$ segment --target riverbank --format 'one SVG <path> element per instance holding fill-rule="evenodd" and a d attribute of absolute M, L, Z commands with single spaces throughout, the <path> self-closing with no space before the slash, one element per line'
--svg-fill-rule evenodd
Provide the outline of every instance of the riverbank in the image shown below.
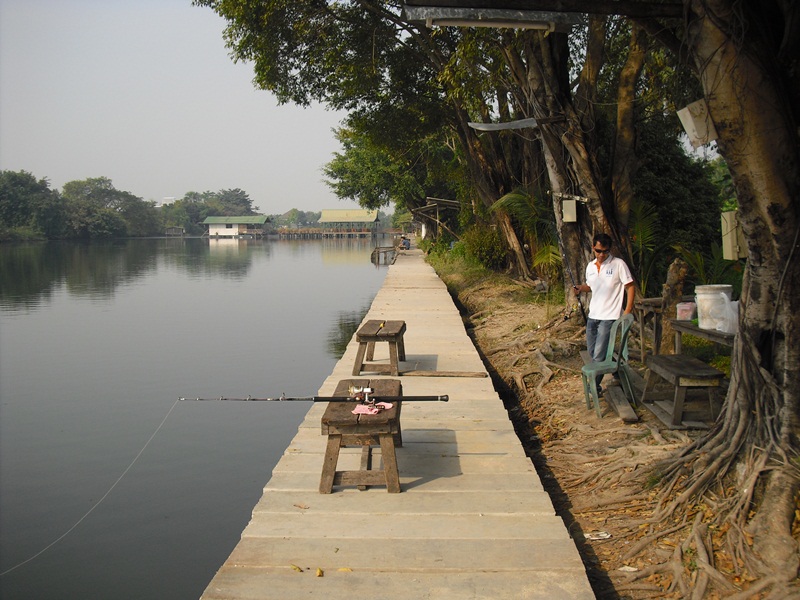
<path fill-rule="evenodd" d="M 432 261 L 460 309 L 471 337 L 481 353 L 509 410 L 518 435 L 532 458 L 555 507 L 576 542 L 594 592 L 599 599 L 683 598 L 669 569 L 697 571 L 697 565 L 680 557 L 680 532 L 692 525 L 677 519 L 653 526 L 646 523 L 657 502 L 656 492 L 648 489 L 654 483 L 651 466 L 687 445 L 700 432 L 664 430 L 649 411 L 638 409 L 639 423 L 625 423 L 602 401 L 603 418 L 586 409 L 581 382 L 579 350 L 585 346 L 584 329 L 577 314 L 572 319 L 564 319 L 563 297 L 535 293 L 531 287 L 501 274 L 490 274 L 462 262 Z M 717 570 L 728 570 L 724 551 L 714 559 Z M 706 598 L 724 597 L 711 592 Z M 691 555 L 691 547 L 682 554 Z"/>

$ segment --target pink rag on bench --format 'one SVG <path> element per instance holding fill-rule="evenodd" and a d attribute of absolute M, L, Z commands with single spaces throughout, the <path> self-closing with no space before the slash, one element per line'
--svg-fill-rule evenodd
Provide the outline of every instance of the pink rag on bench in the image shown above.
<path fill-rule="evenodd" d="M 391 409 L 393 405 L 390 403 L 383 402 L 379 402 L 374 405 L 376 406 L 365 405 L 361 404 L 356 406 L 352 413 L 353 414 L 359 414 L 374 415 L 380 413 L 381 409 L 386 410 Z"/>

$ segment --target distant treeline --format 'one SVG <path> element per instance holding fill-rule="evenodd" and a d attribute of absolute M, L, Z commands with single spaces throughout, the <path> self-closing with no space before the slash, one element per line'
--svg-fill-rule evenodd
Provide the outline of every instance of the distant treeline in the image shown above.
<path fill-rule="evenodd" d="M 31 173 L 24 171 L 0 171 L 0 240 L 71 239 L 91 239 L 162 236 L 168 227 L 181 227 L 186 235 L 201 235 L 204 231 L 203 221 L 209 216 L 244 216 L 257 214 L 247 193 L 240 189 L 186 193 L 182 198 L 161 206 L 152 201 L 147 201 L 129 192 L 116 189 L 110 179 L 103 177 L 67 182 L 61 191 L 52 188 L 46 178 L 38 179 Z M 282 215 L 269 215 L 268 226 L 276 228 L 284 226 L 295 227 L 314 226 L 322 213 L 293 209 Z"/>

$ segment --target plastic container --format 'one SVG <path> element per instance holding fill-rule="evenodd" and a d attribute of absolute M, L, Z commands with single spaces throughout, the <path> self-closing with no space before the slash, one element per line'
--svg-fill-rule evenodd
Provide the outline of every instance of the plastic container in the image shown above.
<path fill-rule="evenodd" d="M 676 305 L 676 318 L 679 320 L 692 320 L 695 316 L 696 308 L 697 306 L 695 302 L 681 302 Z"/>
<path fill-rule="evenodd" d="M 701 329 L 720 330 L 727 330 L 729 326 L 730 305 L 732 293 L 732 285 L 708 285 L 698 286 L 695 288 L 698 320 L 698 325 Z"/>

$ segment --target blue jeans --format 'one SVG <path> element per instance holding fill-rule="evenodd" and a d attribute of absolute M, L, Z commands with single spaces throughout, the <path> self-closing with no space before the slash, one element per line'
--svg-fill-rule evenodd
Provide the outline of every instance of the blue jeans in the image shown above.
<path fill-rule="evenodd" d="M 586 331 L 587 349 L 594 362 L 600 362 L 605 360 L 609 341 L 611 328 L 615 321 L 613 320 L 598 320 L 590 318 L 587 320 Z M 598 387 L 603 376 L 598 376 L 597 381 Z"/>

